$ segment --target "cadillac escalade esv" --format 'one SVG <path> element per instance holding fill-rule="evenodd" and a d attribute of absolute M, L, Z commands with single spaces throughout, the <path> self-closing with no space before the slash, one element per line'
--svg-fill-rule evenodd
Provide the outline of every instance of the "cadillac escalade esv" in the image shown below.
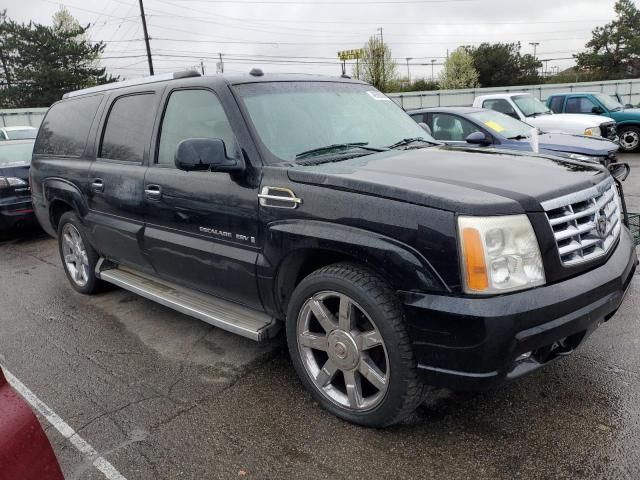
<path fill-rule="evenodd" d="M 49 109 L 37 136 L 31 170 L 33 205 L 43 228 L 58 238 L 61 260 L 73 288 L 90 295 L 109 282 L 224 329 L 258 341 L 271 337 L 284 327 L 292 361 L 305 387 L 323 407 L 347 421 L 380 428 L 401 420 L 423 400 L 426 384 L 461 389 L 484 389 L 524 375 L 573 350 L 618 310 L 637 264 L 633 240 L 624 223 L 624 209 L 616 182 L 606 169 L 572 160 L 530 154 L 450 147 L 439 144 L 392 101 L 369 85 L 355 80 L 307 76 L 269 76 L 253 70 L 251 75 L 203 77 L 189 72 L 97 87 L 68 94 Z"/>

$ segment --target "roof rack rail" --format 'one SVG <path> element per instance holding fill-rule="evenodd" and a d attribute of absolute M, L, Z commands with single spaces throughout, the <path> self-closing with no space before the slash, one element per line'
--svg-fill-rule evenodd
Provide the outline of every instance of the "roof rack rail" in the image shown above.
<path fill-rule="evenodd" d="M 118 82 L 105 84 L 65 93 L 62 98 L 67 98 L 109 90 L 116 88 L 147 84 L 177 79 L 195 77 L 201 76 L 201 74 L 195 70 L 187 70 L 167 74 L 150 76 Z"/>

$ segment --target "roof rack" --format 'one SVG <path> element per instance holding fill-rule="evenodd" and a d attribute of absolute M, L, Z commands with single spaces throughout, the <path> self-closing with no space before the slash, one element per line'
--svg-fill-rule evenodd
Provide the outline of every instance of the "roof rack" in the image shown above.
<path fill-rule="evenodd" d="M 126 80 L 120 82 L 110 83 L 88 88 L 65 93 L 62 98 L 67 98 L 109 90 L 116 88 L 147 84 L 177 79 L 202 76 L 201 74 L 195 70 L 188 70 L 184 71 L 152 76 L 144 77 L 136 79 Z"/>

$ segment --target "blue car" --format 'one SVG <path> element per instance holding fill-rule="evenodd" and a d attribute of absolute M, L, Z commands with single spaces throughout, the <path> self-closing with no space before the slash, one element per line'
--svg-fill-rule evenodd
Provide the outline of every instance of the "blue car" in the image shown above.
<path fill-rule="evenodd" d="M 473 107 L 439 107 L 413 110 L 407 112 L 416 122 L 426 124 L 434 138 L 451 146 L 463 146 L 488 147 L 529 152 L 533 151 L 530 137 L 534 128 L 528 124 L 504 114 L 491 110 Z M 604 138 L 560 133 L 550 133 L 540 132 L 538 136 L 539 142 L 539 152 L 582 161 L 596 161 L 606 166 L 617 161 L 616 156 L 619 145 Z"/>

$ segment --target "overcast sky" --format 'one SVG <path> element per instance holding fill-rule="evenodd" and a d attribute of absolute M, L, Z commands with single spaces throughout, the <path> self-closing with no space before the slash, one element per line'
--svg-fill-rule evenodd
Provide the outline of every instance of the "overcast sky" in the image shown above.
<path fill-rule="evenodd" d="M 254 65 L 266 71 L 340 74 L 335 53 L 339 50 L 358 48 L 381 27 L 384 37 L 399 65 L 400 73 L 406 76 L 406 57 L 410 57 L 411 77 L 431 78 L 431 60 L 436 60 L 435 76 L 447 52 L 459 46 L 489 42 L 522 42 L 522 53 L 534 53 L 530 42 L 540 42 L 537 51 L 539 59 L 553 59 L 547 65 L 563 69 L 574 64 L 567 57 L 583 49 L 595 27 L 612 20 L 614 0 L 283 0 L 144 0 L 156 73 L 180 70 L 204 62 L 206 73 L 215 73 L 218 53 L 223 53 L 225 73 L 247 72 Z M 148 74 L 138 0 L 4 0 L 3 5 L 12 19 L 50 24 L 52 15 L 64 4 L 82 24 L 91 24 L 89 38 L 107 41 L 103 62 L 112 73 L 128 78 Z"/>

